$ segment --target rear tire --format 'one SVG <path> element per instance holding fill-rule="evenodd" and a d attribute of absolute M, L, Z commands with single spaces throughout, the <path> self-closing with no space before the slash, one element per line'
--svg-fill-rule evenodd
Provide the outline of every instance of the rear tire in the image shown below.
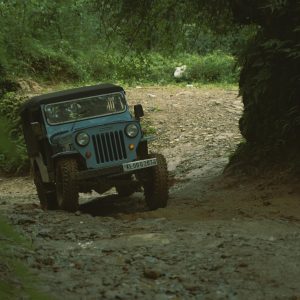
<path fill-rule="evenodd" d="M 56 167 L 56 188 L 57 200 L 59 208 L 71 212 L 75 212 L 79 207 L 79 195 L 78 184 L 76 181 L 76 176 L 78 172 L 78 168 L 77 161 L 73 159 L 63 159 L 58 161 Z"/>
<path fill-rule="evenodd" d="M 57 200 L 55 188 L 54 184 L 48 183 L 44 183 L 42 180 L 41 175 L 38 169 L 33 170 L 34 181 L 41 207 L 44 210 L 53 210 L 58 209 L 58 205 Z"/>
<path fill-rule="evenodd" d="M 149 154 L 147 158 L 157 158 L 157 166 L 149 168 L 146 172 L 147 172 L 147 180 L 144 184 L 144 193 L 146 202 L 149 209 L 153 210 L 166 207 L 167 205 L 169 195 L 168 194 L 169 190 L 168 179 L 168 173 L 166 160 L 164 156 L 160 154 L 153 154 Z"/>

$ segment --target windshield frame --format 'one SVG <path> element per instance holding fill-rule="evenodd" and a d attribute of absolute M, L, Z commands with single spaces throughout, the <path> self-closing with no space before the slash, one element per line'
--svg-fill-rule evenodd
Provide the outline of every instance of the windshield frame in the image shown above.
<path fill-rule="evenodd" d="M 83 121 L 83 120 L 87 120 L 94 119 L 111 115 L 116 115 L 121 114 L 127 111 L 128 109 L 128 105 L 126 100 L 125 93 L 121 92 L 114 92 L 112 93 L 96 95 L 82 98 L 77 98 L 69 100 L 56 102 L 52 103 L 44 104 L 42 110 L 43 116 L 46 122 L 49 126 L 54 126 L 66 124 Z M 98 115 L 97 115 L 90 117 L 81 118 L 63 122 L 52 123 L 48 121 L 47 115 L 45 110 L 48 105 L 51 105 L 61 103 L 67 103 L 76 101 L 80 100 L 84 100 L 101 96 L 117 95 L 117 94 L 121 95 L 124 101 L 125 106 L 124 110 L 116 112 Z"/>

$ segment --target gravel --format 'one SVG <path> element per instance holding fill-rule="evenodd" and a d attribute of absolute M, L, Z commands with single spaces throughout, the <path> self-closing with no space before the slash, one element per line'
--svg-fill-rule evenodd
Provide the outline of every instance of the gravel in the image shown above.
<path fill-rule="evenodd" d="M 300 228 L 299 188 L 295 185 L 275 185 L 266 179 L 223 178 L 221 174 L 230 154 L 241 139 L 237 124 L 243 107 L 234 90 L 161 87 L 129 89 L 127 94 L 131 105 L 142 103 L 145 109 L 146 121 L 156 127 L 158 139 L 150 146 L 152 151 L 161 152 L 166 156 L 172 181 L 169 206 L 155 211 L 147 211 L 142 194 L 137 192 L 129 198 L 118 198 L 114 191 L 101 196 L 94 194 L 81 196 L 81 209 L 74 214 L 61 211 L 41 211 L 31 178 L 0 178 L 0 212 L 8 217 L 11 223 L 33 243 L 34 252 L 20 252 L 20 256 L 39 277 L 42 289 L 56 299 L 240 299 L 298 299 L 300 292 L 299 282 L 300 274 Z"/>

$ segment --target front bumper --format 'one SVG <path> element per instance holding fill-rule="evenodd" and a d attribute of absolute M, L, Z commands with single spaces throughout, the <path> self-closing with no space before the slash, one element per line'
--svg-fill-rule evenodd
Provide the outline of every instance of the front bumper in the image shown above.
<path fill-rule="evenodd" d="M 120 175 L 134 173 L 134 171 L 136 171 L 152 167 L 154 167 L 153 160 L 155 159 L 151 158 L 153 159 L 139 160 L 132 162 L 133 164 L 137 166 L 136 169 L 133 169 L 129 171 L 124 171 L 124 167 L 122 163 L 122 165 L 111 167 L 99 169 L 92 169 L 81 171 L 77 174 L 76 179 L 79 180 L 85 180 L 102 177 L 118 176 Z M 127 166 L 125 169 L 129 170 L 128 169 Z M 128 163 L 123 164 L 128 165 Z"/>

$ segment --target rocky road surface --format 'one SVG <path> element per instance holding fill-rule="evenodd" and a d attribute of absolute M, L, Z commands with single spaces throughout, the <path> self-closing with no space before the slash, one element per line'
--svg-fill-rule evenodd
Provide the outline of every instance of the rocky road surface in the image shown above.
<path fill-rule="evenodd" d="M 97 194 L 82 195 L 80 211 L 74 214 L 58 211 L 45 212 L 40 209 L 36 193 L 30 178 L 0 178 L 0 213 L 6 215 L 13 225 L 32 241 L 35 251 L 18 251 L 18 256 L 26 262 L 39 277 L 42 289 L 55 299 L 288 299 L 300 299 L 300 182 L 283 183 L 278 174 L 272 178 L 228 178 L 221 175 L 231 153 L 241 139 L 237 124 L 243 108 L 235 90 L 165 87 L 131 88 L 127 93 L 130 104 L 143 103 L 146 116 L 144 123 L 155 127 L 158 138 L 151 146 L 152 151 L 161 152 L 167 157 L 171 179 L 170 200 L 167 208 L 147 212 L 142 193 L 137 193 L 129 198 L 118 198 L 113 190 L 101 196 Z"/>

